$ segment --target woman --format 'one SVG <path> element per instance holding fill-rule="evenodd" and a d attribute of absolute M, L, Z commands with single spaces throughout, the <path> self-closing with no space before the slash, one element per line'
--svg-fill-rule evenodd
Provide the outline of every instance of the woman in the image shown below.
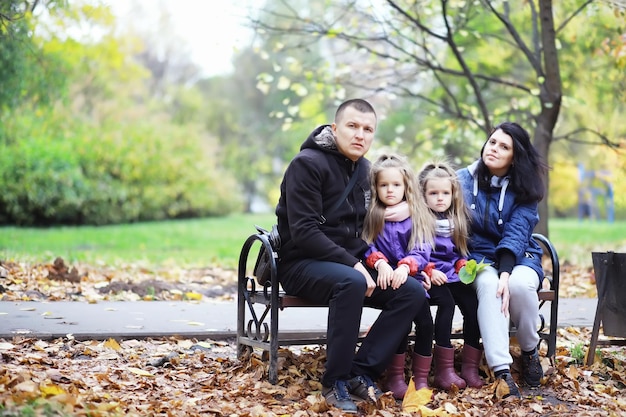
<path fill-rule="evenodd" d="M 517 339 L 522 350 L 522 373 L 524 381 L 532 387 L 539 386 L 543 373 L 537 351 L 539 340 L 537 325 L 539 305 L 537 293 L 543 273 L 541 263 L 542 250 L 532 238 L 533 230 L 538 221 L 538 202 L 544 197 L 545 187 L 541 178 L 547 167 L 532 144 L 528 132 L 517 123 L 505 122 L 494 128 L 481 150 L 481 158 L 466 168 L 458 171 L 466 201 L 472 213 L 471 234 L 469 245 L 471 259 L 491 264 L 478 274 L 474 282 L 478 298 L 478 320 L 487 362 L 497 378 L 503 380 L 509 386 L 509 395 L 520 397 L 519 390 L 510 373 L 512 358 L 509 352 L 509 315 L 517 330 Z"/>

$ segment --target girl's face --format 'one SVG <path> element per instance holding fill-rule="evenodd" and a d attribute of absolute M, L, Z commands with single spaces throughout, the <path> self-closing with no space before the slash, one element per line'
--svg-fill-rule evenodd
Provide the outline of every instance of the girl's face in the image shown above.
<path fill-rule="evenodd" d="M 387 168 L 380 171 L 377 176 L 376 189 L 379 200 L 388 207 L 399 203 L 403 201 L 405 192 L 405 186 L 404 177 L 399 168 Z"/>
<path fill-rule="evenodd" d="M 487 166 L 491 174 L 500 177 L 505 176 L 513 162 L 514 151 L 513 148 L 513 141 L 511 137 L 500 129 L 498 129 L 493 133 L 485 144 L 482 156 L 483 163 Z"/>
<path fill-rule="evenodd" d="M 446 212 L 450 207 L 452 203 L 452 184 L 449 179 L 435 178 L 427 181 L 425 188 L 425 199 L 428 207 L 435 212 L 440 213 Z"/>

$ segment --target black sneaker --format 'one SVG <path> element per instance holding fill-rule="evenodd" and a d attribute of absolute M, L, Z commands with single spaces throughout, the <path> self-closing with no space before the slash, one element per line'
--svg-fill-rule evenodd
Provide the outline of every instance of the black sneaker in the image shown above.
<path fill-rule="evenodd" d="M 539 358 L 538 352 L 535 349 L 535 353 L 529 355 L 525 354 L 522 354 L 522 373 L 524 381 L 531 387 L 538 387 L 543 377 L 543 370 Z"/>
<path fill-rule="evenodd" d="M 504 381 L 508 386 L 509 391 L 508 394 L 506 394 L 502 395 L 502 398 L 506 398 L 512 396 L 516 397 L 521 398 L 521 395 L 519 391 L 518 387 L 510 373 L 506 372 L 498 377 L 498 379 L 500 379 Z"/>
<path fill-rule="evenodd" d="M 323 387 L 322 393 L 328 404 L 337 408 L 347 413 L 357 413 L 357 407 L 352 399 L 348 390 L 348 382 L 343 380 L 336 380 L 332 387 Z"/>
<path fill-rule="evenodd" d="M 353 378 L 348 381 L 348 388 L 350 393 L 362 399 L 368 401 L 375 402 L 384 394 L 371 379 L 371 378 L 366 375 L 362 375 Z"/>

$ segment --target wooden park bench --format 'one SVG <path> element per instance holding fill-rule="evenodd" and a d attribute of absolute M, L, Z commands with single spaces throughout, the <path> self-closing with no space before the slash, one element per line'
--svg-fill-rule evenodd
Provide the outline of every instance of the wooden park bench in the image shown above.
<path fill-rule="evenodd" d="M 237 343 L 238 356 L 242 357 L 256 347 L 269 354 L 269 381 L 273 384 L 278 383 L 278 350 L 280 346 L 320 344 L 326 344 L 326 335 L 318 333 L 290 332 L 279 332 L 279 313 L 289 307 L 329 307 L 325 305 L 313 303 L 303 298 L 285 294 L 280 285 L 276 265 L 277 254 L 273 249 L 267 233 L 260 231 L 248 237 L 243 246 L 240 254 L 238 270 Z M 541 313 L 539 329 L 540 342 L 545 341 L 547 345 L 547 357 L 553 360 L 556 348 L 556 340 L 558 305 L 559 271 L 559 262 L 557 252 L 549 240 L 541 234 L 533 234 L 533 238 L 544 248 L 544 257 L 548 256 L 551 268 L 546 268 L 541 287 L 538 293 L 541 308 L 546 302 L 550 303 L 550 323 L 547 329 L 544 317 Z M 259 252 L 263 246 L 268 253 L 274 254 L 270 259 L 271 269 L 270 278 L 261 286 L 253 273 Z M 453 333 L 453 338 L 463 338 L 462 333 Z M 515 328 L 511 326 L 510 333 L 512 337 L 515 333 Z"/>

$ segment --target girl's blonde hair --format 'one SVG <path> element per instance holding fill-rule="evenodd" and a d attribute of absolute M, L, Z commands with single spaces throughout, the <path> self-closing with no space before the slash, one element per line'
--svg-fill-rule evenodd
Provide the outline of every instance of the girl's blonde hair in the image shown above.
<path fill-rule="evenodd" d="M 468 249 L 469 217 L 469 211 L 465 204 L 463 194 L 456 171 L 452 167 L 446 160 L 427 162 L 422 168 L 418 176 L 419 183 L 424 200 L 426 198 L 425 194 L 428 181 L 434 179 L 446 179 L 450 181 L 452 190 L 452 199 L 450 208 L 444 214 L 450 221 L 452 228 L 452 240 L 463 256 L 467 256 L 469 252 Z M 438 213 L 429 210 L 436 221 Z"/>
<path fill-rule="evenodd" d="M 372 198 L 364 222 L 363 238 L 368 243 L 372 243 L 383 230 L 386 205 L 382 203 L 377 193 L 377 182 L 380 172 L 386 169 L 395 168 L 401 172 L 404 180 L 405 188 L 404 198 L 408 204 L 412 225 L 411 237 L 408 244 L 407 251 L 417 247 L 423 248 L 424 243 L 434 245 L 435 223 L 423 197 L 423 193 L 419 192 L 417 180 L 407 160 L 400 154 L 388 153 L 379 156 L 372 165 L 370 173 L 370 185 Z"/>

